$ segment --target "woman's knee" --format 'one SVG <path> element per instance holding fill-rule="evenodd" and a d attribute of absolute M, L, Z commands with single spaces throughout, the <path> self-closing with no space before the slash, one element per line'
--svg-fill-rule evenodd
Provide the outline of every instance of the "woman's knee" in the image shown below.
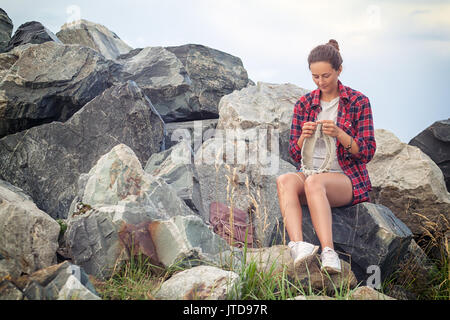
<path fill-rule="evenodd" d="M 303 189 L 303 184 L 300 182 L 302 181 L 293 175 L 296 173 L 289 173 L 278 176 L 276 180 L 278 190 L 281 191 L 287 191 L 291 190 L 298 193 L 299 192 Z"/>
<path fill-rule="evenodd" d="M 319 175 L 315 174 L 315 175 L 308 176 L 305 181 L 304 187 L 305 189 L 305 193 L 309 195 L 310 194 L 322 193 L 326 193 L 326 189 L 324 184 Z"/>

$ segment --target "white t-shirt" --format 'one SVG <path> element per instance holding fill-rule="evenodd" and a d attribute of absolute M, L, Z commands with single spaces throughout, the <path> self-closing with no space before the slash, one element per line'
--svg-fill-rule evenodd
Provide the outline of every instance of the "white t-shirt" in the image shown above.
<path fill-rule="evenodd" d="M 318 114 L 317 120 L 332 120 L 336 123 L 337 119 L 337 115 L 339 102 L 339 96 L 334 99 L 328 102 L 320 100 L 320 104 L 323 110 Z M 326 145 L 324 139 L 318 139 L 315 146 L 314 150 L 313 159 L 313 165 L 314 169 L 318 169 L 324 161 L 326 153 Z M 344 173 L 340 166 L 337 159 L 336 153 L 334 153 L 332 161 L 329 172 L 339 172 Z M 336 143 L 336 138 L 333 138 L 335 145 Z"/>

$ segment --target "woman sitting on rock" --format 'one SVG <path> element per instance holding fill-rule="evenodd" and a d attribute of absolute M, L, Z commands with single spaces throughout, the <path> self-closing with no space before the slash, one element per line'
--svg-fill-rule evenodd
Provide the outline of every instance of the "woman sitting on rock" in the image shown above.
<path fill-rule="evenodd" d="M 309 67 L 317 89 L 301 97 L 295 105 L 290 134 L 290 155 L 298 163 L 297 172 L 284 174 L 277 178 L 277 185 L 280 208 L 289 237 L 289 246 L 296 266 L 313 258 L 320 247 L 303 241 L 302 228 L 302 205 L 308 205 L 312 222 L 322 248 L 321 255 L 322 269 L 330 273 L 336 273 L 342 271 L 338 255 L 334 250 L 332 232 L 332 216 L 331 207 L 338 207 L 355 204 L 369 200 L 369 193 L 371 186 L 366 165 L 373 157 L 376 147 L 371 107 L 369 100 L 365 95 L 342 84 L 338 78 L 342 70 L 342 61 L 337 41 L 332 39 L 327 44 L 318 46 L 311 51 L 308 58 Z M 306 151 L 302 149 L 305 145 L 305 138 L 309 145 Z M 309 166 L 303 161 L 308 157 Z M 323 138 L 315 139 L 319 133 Z"/>

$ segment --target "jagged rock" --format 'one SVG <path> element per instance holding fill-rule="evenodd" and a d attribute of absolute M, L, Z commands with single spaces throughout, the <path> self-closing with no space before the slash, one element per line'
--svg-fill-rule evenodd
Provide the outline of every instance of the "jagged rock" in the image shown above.
<path fill-rule="evenodd" d="M 191 215 L 192 216 L 176 216 L 168 220 L 152 222 L 149 226 L 150 233 L 154 243 L 159 261 L 166 267 L 177 265 L 194 266 L 207 263 L 219 266 L 230 266 L 236 269 L 240 268 L 240 251 L 231 249 L 225 241 L 216 234 L 204 223 L 200 217 Z"/>
<path fill-rule="evenodd" d="M 377 149 L 373 158 L 367 165 L 373 188 L 371 198 L 373 202 L 385 205 L 417 235 L 444 231 L 449 228 L 450 216 L 450 195 L 445 186 L 443 173 L 436 164 L 424 153 L 418 148 L 401 142 L 393 133 L 383 129 L 378 129 L 374 132 L 377 143 Z"/>
<path fill-rule="evenodd" d="M 255 263 L 258 272 L 262 272 L 271 277 L 276 277 L 280 278 L 284 275 L 288 276 L 294 284 L 300 283 L 304 288 L 311 288 L 319 290 L 324 290 L 328 292 L 334 292 L 333 288 L 342 286 L 351 288 L 356 286 L 357 282 L 355 276 L 351 270 L 350 264 L 343 260 L 341 262 L 342 272 L 339 274 L 328 274 L 320 271 L 320 259 L 317 254 L 307 265 L 295 269 L 293 260 L 290 253 L 290 248 L 285 245 L 276 245 L 276 246 L 261 248 L 251 248 L 247 249 L 247 254 L 246 259 L 247 263 Z"/>
<path fill-rule="evenodd" d="M 107 59 L 116 59 L 119 55 L 128 53 L 132 48 L 129 46 L 114 33 L 104 26 L 100 24 L 94 23 L 83 19 L 67 23 L 62 26 L 60 31 L 56 35 L 64 44 L 77 44 L 91 48 L 99 52 Z"/>
<path fill-rule="evenodd" d="M 169 148 L 174 145 L 183 140 L 189 142 L 194 153 L 200 148 L 203 142 L 214 136 L 215 130 L 217 125 L 218 119 L 205 119 L 202 120 L 179 122 L 166 123 L 165 147 Z"/>
<path fill-rule="evenodd" d="M 363 202 L 352 206 L 336 208 L 332 208 L 332 224 L 333 238 L 335 249 L 342 259 L 346 261 L 350 260 L 352 270 L 359 281 L 366 281 L 372 274 L 368 268 L 372 266 L 379 268 L 380 274 L 380 281 L 382 281 L 389 275 L 396 270 L 400 262 L 407 252 L 412 238 L 412 233 L 405 224 L 401 221 L 385 206 L 367 202 Z M 310 214 L 307 206 L 302 206 L 303 235 L 305 241 L 318 245 L 319 242 L 312 225 Z"/>
<path fill-rule="evenodd" d="M 175 54 L 182 63 L 186 70 L 189 77 L 192 82 L 188 95 L 189 108 L 188 116 L 183 120 L 193 120 L 214 118 L 218 118 L 218 105 L 221 98 L 235 90 L 239 90 L 247 86 L 249 81 L 247 72 L 243 66 L 241 59 L 227 53 L 201 45 L 195 44 L 185 44 L 187 45 L 167 47 L 165 48 Z"/>
<path fill-rule="evenodd" d="M 127 220 L 133 220 L 132 216 L 141 214 L 148 215 L 147 211 L 155 210 L 152 217 L 155 219 L 165 219 L 175 215 L 188 215 L 192 213 L 182 200 L 177 197 L 176 191 L 161 179 L 148 174 L 143 169 L 141 163 L 133 150 L 124 144 L 119 144 L 113 148 L 107 153 L 101 157 L 92 169 L 86 174 L 81 174 L 78 185 L 78 196 L 73 200 L 72 209 L 77 202 L 98 209 L 104 207 L 119 206 L 124 210 L 120 216 L 127 216 Z M 137 220 L 132 223 L 140 222 Z"/>
<path fill-rule="evenodd" d="M 176 191 L 162 180 L 145 173 L 138 158 L 130 148 L 123 144 L 119 144 L 106 154 L 101 157 L 88 173 L 80 176 L 78 184 L 78 192 L 71 205 L 69 217 L 67 221 L 68 226 L 64 236 L 69 253 L 75 264 L 82 266 L 87 273 L 104 278 L 109 276 L 117 262 L 128 258 L 119 241 L 118 233 L 124 224 L 137 224 L 159 220 L 166 220 L 173 216 L 180 215 L 189 215 L 193 213 L 182 200 L 177 197 Z"/>
<path fill-rule="evenodd" d="M 179 59 L 171 52 L 161 47 L 149 47 L 142 49 L 136 49 L 127 54 L 120 56 L 117 61 L 123 66 L 115 76 L 121 81 L 132 80 L 136 82 L 149 98 L 164 120 L 168 122 L 188 116 L 191 111 L 189 108 L 189 100 L 188 93 L 191 85 L 191 81 L 188 76 L 184 67 Z"/>
<path fill-rule="evenodd" d="M 101 156 L 110 151 L 113 146 L 123 143 L 129 146 L 136 154 L 140 161 L 146 161 L 152 153 L 161 151 L 164 137 L 164 123 L 147 98 L 133 81 L 111 87 L 85 105 L 81 110 L 65 123 L 55 122 L 43 125 L 0 139 L 0 178 L 20 187 L 30 194 L 36 202 L 37 206 L 55 218 L 67 218 L 69 207 L 76 193 L 76 183 L 81 173 L 86 173 L 91 169 Z"/>
<path fill-rule="evenodd" d="M 202 205 L 200 190 L 197 173 L 193 164 L 193 154 L 189 143 L 185 139 L 169 149 L 152 155 L 147 162 L 144 170 L 148 173 L 156 177 L 162 178 L 165 182 L 173 187 L 177 192 L 177 194 L 194 212 L 199 213 L 203 210 Z"/>
<path fill-rule="evenodd" d="M 284 227 L 277 196 L 276 177 L 287 172 L 295 172 L 295 167 L 279 158 L 272 158 L 269 152 L 266 161 L 255 160 L 254 164 L 250 164 L 251 156 L 264 151 L 262 147 L 253 149 L 252 144 L 243 142 L 243 137 L 232 142 L 228 138 L 224 140 L 217 137 L 205 142 L 195 155 L 195 165 L 198 173 L 204 209 L 209 208 L 210 202 L 217 201 L 240 209 L 250 213 L 247 222 L 253 226 L 256 247 L 267 247 L 277 244 L 287 243 L 289 239 Z M 380 266 L 382 279 L 394 271 L 398 262 L 404 255 L 412 238 L 412 234 L 408 227 L 401 221 L 385 206 L 366 202 L 351 206 L 332 209 L 333 217 L 333 238 L 338 251 L 342 253 L 341 258 L 346 261 L 351 256 L 352 270 L 359 281 L 368 279 L 367 268 L 372 265 Z M 313 228 L 307 206 L 303 206 L 303 231 L 305 240 L 319 244 Z M 274 172 L 261 165 L 264 162 L 271 165 Z M 209 217 L 205 215 L 204 220 L 209 222 Z M 242 161 L 237 161 L 240 153 Z M 250 138 L 251 143 L 256 141 Z"/>
<path fill-rule="evenodd" d="M 289 139 L 292 117 L 293 108 L 298 99 L 310 91 L 291 84 L 275 84 L 258 82 L 256 86 L 252 86 L 237 90 L 225 96 L 220 100 L 219 107 L 219 120 L 216 128 L 221 130 L 232 129 L 239 129 L 243 130 L 260 128 L 261 129 L 271 128 L 279 131 L 279 143 L 280 157 L 286 161 L 296 165 L 289 153 Z"/>
<path fill-rule="evenodd" d="M 0 300 L 22 300 L 23 298 L 23 294 L 12 282 L 8 280 L 5 280 L 1 281 L 0 279 Z"/>
<path fill-rule="evenodd" d="M 39 269 L 47 267 L 56 262 L 56 252 L 58 245 L 58 237 L 60 228 L 57 222 L 51 218 L 44 212 L 38 209 L 30 197 L 18 188 L 4 181 L 0 180 L 0 277 L 5 276 L 8 274 L 12 277 L 18 277 L 21 273 L 25 273 L 29 274 Z"/>
<path fill-rule="evenodd" d="M 350 299 L 353 300 L 396 300 L 396 299 L 379 292 L 376 290 L 370 287 L 366 286 L 362 286 L 357 288 L 352 292 Z"/>
<path fill-rule="evenodd" d="M 11 20 L 7 14 L 4 10 L 0 8 L 0 53 L 5 51 L 6 48 L 11 38 L 13 28 L 13 24 Z"/>
<path fill-rule="evenodd" d="M 215 267 L 207 266 L 198 266 L 193 268 L 177 273 L 163 283 L 160 288 L 155 294 L 155 298 L 162 300 L 222 300 L 226 299 L 228 295 L 232 293 L 234 287 L 238 285 L 239 275 L 231 271 L 226 271 Z"/>
<path fill-rule="evenodd" d="M 198 174 L 203 205 L 204 221 L 209 221 L 209 210 L 211 202 L 220 202 L 229 207 L 237 208 L 249 213 L 247 223 L 252 225 L 254 229 L 254 246 L 265 247 L 281 243 L 285 233 L 277 196 L 276 177 L 282 174 L 296 171 L 294 166 L 279 158 L 277 152 L 269 153 L 264 146 L 259 146 L 253 142 L 264 141 L 266 139 L 257 139 L 246 142 L 244 137 L 237 136 L 237 140 L 233 143 L 233 139 L 217 137 L 207 140 L 197 152 L 194 157 L 196 169 Z M 274 144 L 278 145 L 276 139 Z"/>
<path fill-rule="evenodd" d="M 450 118 L 446 120 L 437 121 L 420 133 L 409 142 L 409 145 L 415 146 L 422 150 L 426 154 L 436 163 L 443 173 L 447 191 L 450 191 Z"/>
<path fill-rule="evenodd" d="M 112 63 L 106 61 L 101 55 L 89 48 L 78 46 L 69 46 L 50 41 L 42 44 L 21 46 L 15 52 L 0 54 L 0 61 L 6 61 L 9 68 L 1 67 L 3 76 L 0 80 L 0 137 L 53 121 L 65 121 L 89 101 L 98 95 L 112 84 L 109 69 Z"/>
<path fill-rule="evenodd" d="M 148 47 L 141 49 L 136 49 L 118 57 L 117 61 L 122 67 L 114 70 L 115 77 L 120 81 L 133 80 L 143 89 L 161 115 L 165 122 L 174 122 L 214 118 L 218 117 L 218 104 L 221 97 L 233 91 L 245 87 L 248 83 L 248 77 L 240 59 L 223 52 L 199 45 L 188 44 L 183 46 L 175 47 Z"/>
<path fill-rule="evenodd" d="M 230 247 L 197 216 L 192 216 L 193 212 L 187 206 L 177 195 L 175 190 L 162 179 L 148 174 L 143 170 L 139 161 L 130 149 L 124 145 L 118 145 L 100 159 L 87 175 L 80 176 L 78 196 L 74 200 L 69 218 L 67 222 L 68 226 L 65 237 L 69 253 L 75 263 L 81 266 L 90 274 L 103 278 L 110 276 L 113 269 L 119 263 L 138 253 L 146 254 L 154 263 L 169 267 L 175 264 L 194 265 L 205 262 L 218 264 L 225 263 L 231 254 Z"/>
<path fill-rule="evenodd" d="M 22 276 L 14 281 L 24 293 L 25 297 L 29 300 L 100 300 L 98 295 L 88 276 L 82 268 L 67 261 L 39 270 L 28 276 Z"/>
<path fill-rule="evenodd" d="M 18 46 L 26 44 L 41 44 L 49 41 L 53 41 L 57 43 L 62 44 L 62 43 L 54 33 L 44 26 L 39 22 L 35 21 L 30 21 L 32 22 L 27 22 L 19 26 L 13 36 L 10 40 L 6 51 L 8 51 Z"/>

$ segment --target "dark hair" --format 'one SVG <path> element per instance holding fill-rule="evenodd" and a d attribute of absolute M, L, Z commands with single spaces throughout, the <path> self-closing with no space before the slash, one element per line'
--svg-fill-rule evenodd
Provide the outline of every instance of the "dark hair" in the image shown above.
<path fill-rule="evenodd" d="M 308 57 L 308 66 L 315 62 L 321 62 L 319 61 L 329 62 L 333 68 L 333 69 L 338 70 L 341 65 L 343 61 L 341 56 L 339 52 L 339 46 L 337 41 L 331 38 L 328 43 L 323 45 L 319 45 L 313 49 L 310 53 Z"/>

